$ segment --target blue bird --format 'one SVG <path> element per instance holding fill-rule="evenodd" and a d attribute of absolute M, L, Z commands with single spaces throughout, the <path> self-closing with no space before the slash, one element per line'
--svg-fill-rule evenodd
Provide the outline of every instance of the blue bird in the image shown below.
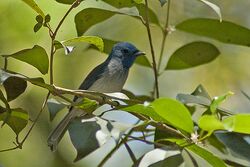
<path fill-rule="evenodd" d="M 137 56 L 144 55 L 146 54 L 138 50 L 135 46 L 130 43 L 126 42 L 120 42 L 113 46 L 112 50 L 107 59 L 102 63 L 93 69 L 82 83 L 78 89 L 95 91 L 105 93 L 120 92 L 122 89 L 127 79 L 130 67 L 132 66 Z M 82 110 L 71 107 L 68 113 L 63 119 L 50 134 L 47 141 L 52 151 L 56 150 L 57 146 L 64 134 L 67 130 L 69 124 L 74 118 L 85 115 L 84 111 Z M 74 96 L 74 101 L 78 100 L 78 98 Z"/>

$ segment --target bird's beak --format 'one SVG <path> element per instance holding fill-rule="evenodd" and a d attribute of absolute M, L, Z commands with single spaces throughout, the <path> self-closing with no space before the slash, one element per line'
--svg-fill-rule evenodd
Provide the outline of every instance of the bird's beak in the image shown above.
<path fill-rule="evenodd" d="M 138 56 L 145 55 L 147 53 L 140 51 L 137 52 L 133 55 L 137 57 Z"/>

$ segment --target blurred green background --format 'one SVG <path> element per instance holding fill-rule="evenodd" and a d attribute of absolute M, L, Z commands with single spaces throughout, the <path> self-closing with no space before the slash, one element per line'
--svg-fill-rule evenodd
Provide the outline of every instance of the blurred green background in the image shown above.
<path fill-rule="evenodd" d="M 175 50 L 184 44 L 197 40 L 203 40 L 211 42 L 219 48 L 221 54 L 216 60 L 209 64 L 186 70 L 174 71 L 165 71 L 160 77 L 160 95 L 174 98 L 179 93 L 189 93 L 193 91 L 198 84 L 203 84 L 207 89 L 211 96 L 221 95 L 230 90 L 236 94 L 223 104 L 223 106 L 235 112 L 249 112 L 250 104 L 248 100 L 242 95 L 241 89 L 250 94 L 249 82 L 250 78 L 250 73 L 249 69 L 250 59 L 249 55 L 250 49 L 246 47 L 225 44 L 206 38 L 184 33 L 179 31 L 176 31 L 169 35 L 167 39 L 163 62 L 165 65 L 169 57 Z M 48 134 L 51 130 L 62 117 L 64 113 L 60 113 L 53 123 L 49 122 L 47 110 L 45 111 L 32 133 L 24 145 L 24 149 L 0 153 L 0 166 L 7 167 L 28 167 L 32 166 L 39 167 L 74 167 L 95 166 L 114 144 L 112 142 L 105 145 L 103 149 L 97 151 L 86 158 L 76 163 L 72 163 L 75 153 L 67 135 L 60 144 L 58 152 L 52 153 L 47 146 L 46 142 Z M 47 30 L 43 28 L 37 33 L 32 32 L 35 22 L 36 13 L 20 0 L 0 0 L 0 55 L 6 54 L 10 54 L 23 49 L 32 47 L 36 44 L 43 46 L 49 54 L 50 41 Z M 105 59 L 106 55 L 93 50 L 86 50 L 86 45 L 78 45 L 75 51 L 70 56 L 65 56 L 62 50 L 55 55 L 55 84 L 62 87 L 77 89 L 81 82 L 90 70 Z M 133 18 L 125 16 L 115 16 L 108 20 L 91 28 L 86 34 L 97 35 L 106 38 L 122 41 L 129 41 L 133 43 L 140 49 L 146 52 L 150 60 L 150 53 L 146 30 L 144 26 L 137 20 Z M 172 2 L 170 18 L 170 24 L 175 25 L 188 18 L 203 17 L 216 18 L 216 14 L 208 7 L 196 0 L 176 0 Z M 234 22 L 246 27 L 250 27 L 250 20 L 249 11 L 250 1 L 244 0 L 213 0 L 214 3 L 221 7 L 223 19 Z M 149 95 L 152 90 L 154 81 L 152 70 L 138 65 L 134 65 L 124 88 L 138 94 L 144 94 Z M 11 105 L 25 108 L 30 114 L 33 119 L 39 111 L 46 93 L 46 90 L 29 85 L 27 91 L 19 98 L 11 103 Z M 75 14 L 85 7 L 92 6 L 102 6 L 102 2 L 91 0 L 86 0 L 74 11 L 67 18 L 58 34 L 58 40 L 63 40 L 76 37 L 76 32 L 74 22 L 74 18 Z M 55 27 L 61 18 L 69 7 L 68 5 L 60 4 L 53 0 L 36 0 L 42 10 L 51 15 L 51 26 Z M 12 59 L 9 64 L 11 70 L 19 72 L 32 77 L 37 77 L 42 75 L 36 69 L 21 62 Z M 12 142 L 15 136 L 9 127 L 6 126 L 0 129 L 0 149 L 8 148 L 13 146 Z M 119 167 L 125 167 L 131 165 L 129 158 L 123 147 L 105 166 L 115 166 L 119 163 Z M 157 14 L 162 24 L 164 24 L 166 13 L 166 7 L 161 8 L 159 2 L 155 0 L 151 0 L 150 5 Z M 157 56 L 159 55 L 162 36 L 160 29 L 152 25 L 153 40 Z M 137 155 L 141 155 L 145 150 L 149 150 L 149 146 L 134 144 L 135 150 Z M 21 134 L 21 139 L 27 130 L 27 128 Z M 3 66 L 3 60 L 0 58 L 0 65 Z M 48 82 L 48 74 L 44 77 Z"/>

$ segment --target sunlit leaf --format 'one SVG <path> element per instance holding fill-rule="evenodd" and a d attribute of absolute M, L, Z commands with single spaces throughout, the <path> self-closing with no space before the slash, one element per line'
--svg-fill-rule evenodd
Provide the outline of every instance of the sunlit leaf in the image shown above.
<path fill-rule="evenodd" d="M 79 37 L 67 40 L 60 42 L 63 43 L 65 45 L 67 45 L 71 43 L 76 43 L 83 42 L 88 43 L 94 45 L 101 51 L 105 50 L 104 49 L 104 43 L 102 39 L 102 38 L 95 36 L 82 36 L 80 37 Z"/>
<path fill-rule="evenodd" d="M 190 19 L 183 22 L 177 25 L 176 28 L 180 30 L 195 34 L 212 38 L 220 41 L 225 43 L 241 45 L 246 46 L 250 46 L 250 31 L 249 29 L 231 22 L 227 21 L 223 21 L 221 22 L 217 20 L 213 19 L 198 18 L 196 19 Z"/>
<path fill-rule="evenodd" d="M 226 129 L 231 132 L 233 131 L 234 132 L 249 134 L 250 134 L 250 114 L 238 114 L 228 117 L 222 121 L 224 125 L 225 129 Z"/>
<path fill-rule="evenodd" d="M 151 103 L 152 107 L 158 115 L 159 115 L 173 126 L 177 128 L 185 131 L 191 133 L 193 132 L 193 122 L 191 116 L 191 115 L 186 107 L 181 103 L 175 100 L 166 98 L 159 98 L 161 99 L 157 99 Z"/>
<path fill-rule="evenodd" d="M 203 148 L 198 146 L 199 145 L 192 144 L 194 145 L 192 145 L 185 147 L 186 150 L 191 151 L 199 156 L 209 163 L 211 166 L 216 167 L 226 167 L 226 164 L 222 161 L 224 160 L 222 160 L 210 152 Z"/>
<path fill-rule="evenodd" d="M 218 49 L 212 44 L 205 42 L 193 42 L 183 46 L 174 52 L 171 56 L 169 60 L 167 65 L 166 70 L 173 70 L 184 69 L 193 67 L 208 63 L 212 61 L 219 56 L 220 53 Z"/>
<path fill-rule="evenodd" d="M 40 47 L 42 46 L 35 45 L 33 48 L 29 49 L 25 49 L 10 55 L 3 55 L 3 56 L 8 58 L 11 57 L 16 59 L 27 63 L 33 66 L 39 70 L 42 74 L 46 74 L 48 71 L 49 63 L 48 56 L 44 48 Z"/>
<path fill-rule="evenodd" d="M 34 0 L 21 0 L 28 5 L 40 15 L 41 15 L 44 19 L 45 15 L 44 13 L 36 3 Z"/>
<path fill-rule="evenodd" d="M 214 98 L 212 101 L 211 106 L 210 104 L 210 109 L 212 113 L 215 113 L 220 104 L 226 100 L 226 98 L 227 98 L 235 93 L 231 92 L 229 92 L 227 93 L 226 94 L 221 96 L 215 97 Z"/>
<path fill-rule="evenodd" d="M 206 115 L 202 116 L 199 120 L 199 123 L 198 124 L 200 128 L 206 131 L 213 132 L 215 130 L 222 130 L 224 129 L 224 125 L 223 124 L 220 120 L 217 119 L 215 115 Z"/>
<path fill-rule="evenodd" d="M 154 109 L 150 106 L 149 102 L 147 105 L 147 101 L 144 105 L 142 104 L 138 104 L 131 106 L 119 109 L 121 110 L 134 113 L 139 114 L 140 114 L 150 117 L 154 120 L 159 121 L 164 121 L 164 119 L 154 111 Z"/>
<path fill-rule="evenodd" d="M 6 122 L 7 125 L 18 135 L 26 126 L 28 122 L 29 117 L 27 112 L 24 110 L 20 108 L 15 108 L 17 109 L 11 109 L 11 112 L 9 116 L 8 114 L 10 113 L 6 112 L 5 112 L 1 114 L 0 115 L 0 121 L 6 121 Z M 6 120 L 6 118 L 8 115 L 8 119 Z"/>
<path fill-rule="evenodd" d="M 50 117 L 50 121 L 52 121 L 55 117 L 59 111 L 60 111 L 64 108 L 65 108 L 66 105 L 60 102 L 55 99 L 49 99 L 47 102 L 48 109 Z"/>
<path fill-rule="evenodd" d="M 200 1 L 207 5 L 215 11 L 218 16 L 220 21 L 222 21 L 222 16 L 220 8 L 215 4 L 210 2 L 206 0 L 198 0 Z"/>

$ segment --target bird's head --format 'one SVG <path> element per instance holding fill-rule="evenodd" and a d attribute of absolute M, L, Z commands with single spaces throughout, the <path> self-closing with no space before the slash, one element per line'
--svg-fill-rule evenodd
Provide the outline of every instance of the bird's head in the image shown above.
<path fill-rule="evenodd" d="M 122 65 L 126 68 L 130 68 L 134 62 L 137 56 L 144 55 L 146 54 L 137 49 L 133 44 L 126 42 L 120 42 L 113 46 L 111 54 L 109 55 L 109 59 L 117 59 L 122 62 Z"/>

